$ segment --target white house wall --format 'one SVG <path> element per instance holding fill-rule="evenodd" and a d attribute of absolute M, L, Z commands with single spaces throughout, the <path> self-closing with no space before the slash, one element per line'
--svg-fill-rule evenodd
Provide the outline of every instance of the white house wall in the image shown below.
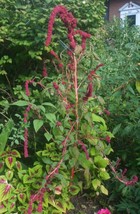
<path fill-rule="evenodd" d="M 136 15 L 136 25 L 140 26 L 140 6 L 135 4 L 131 2 L 132 3 L 134 8 L 130 7 L 128 7 L 128 3 L 124 5 L 124 6 L 119 9 L 120 13 L 120 18 L 123 20 L 125 20 L 127 16 L 132 15 Z"/>

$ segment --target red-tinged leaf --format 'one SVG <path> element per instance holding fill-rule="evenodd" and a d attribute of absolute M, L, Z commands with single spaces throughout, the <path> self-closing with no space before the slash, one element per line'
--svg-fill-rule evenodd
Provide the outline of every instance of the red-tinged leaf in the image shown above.
<path fill-rule="evenodd" d="M 0 204 L 0 214 L 2 213 L 6 213 L 7 212 L 7 208 L 1 203 Z"/>
<path fill-rule="evenodd" d="M 11 153 L 11 155 L 15 157 L 19 157 L 20 158 L 21 157 L 20 153 L 16 150 L 12 150 Z"/>
<path fill-rule="evenodd" d="M 13 177 L 13 171 L 10 170 L 6 172 L 6 176 L 7 180 L 11 180 Z"/>
<path fill-rule="evenodd" d="M 40 189 L 42 186 L 42 179 L 37 179 L 33 184 L 32 182 L 32 187 L 35 189 Z"/>
<path fill-rule="evenodd" d="M 60 195 L 62 191 L 62 185 L 57 186 L 55 187 L 55 191 L 54 191 L 56 195 Z"/>
<path fill-rule="evenodd" d="M 26 211 L 26 207 L 24 206 L 19 206 L 18 209 L 19 213 L 28 213 Z"/>
<path fill-rule="evenodd" d="M 40 165 L 36 165 L 35 167 L 31 168 L 29 168 L 29 175 L 32 176 L 37 177 L 41 177 L 43 172 L 42 170 L 42 166 Z"/>
<path fill-rule="evenodd" d="M 6 164 L 9 169 L 12 169 L 15 164 L 16 160 L 16 158 L 11 156 L 10 156 L 6 158 L 5 161 Z"/>
<path fill-rule="evenodd" d="M 65 205 L 63 202 L 63 204 L 59 201 L 54 200 L 54 198 L 53 197 L 49 197 L 48 199 L 48 203 L 52 205 L 54 207 L 60 211 L 58 212 L 62 212 L 63 213 L 64 212 L 65 214 L 66 210 L 66 206 L 63 205 Z"/>
<path fill-rule="evenodd" d="M 22 183 L 18 183 L 17 187 L 14 191 L 15 195 L 20 194 L 18 193 L 22 193 L 26 191 L 28 187 L 27 186 L 25 187 Z"/>
<path fill-rule="evenodd" d="M 56 208 L 61 211 L 64 212 L 66 212 L 66 203 L 63 201 L 64 202 L 60 201 L 56 201 Z"/>
<path fill-rule="evenodd" d="M 35 182 L 35 178 L 31 176 L 27 175 L 24 175 L 23 178 L 23 183 L 31 183 Z"/>
<path fill-rule="evenodd" d="M 7 180 L 5 176 L 0 176 L 0 186 L 2 184 L 6 184 L 7 182 Z"/>
<path fill-rule="evenodd" d="M 75 185 L 71 185 L 69 190 L 72 195 L 77 195 L 80 191 L 80 187 Z"/>
<path fill-rule="evenodd" d="M 22 166 L 20 162 L 18 161 L 16 161 L 16 167 L 18 171 L 22 170 Z"/>
<path fill-rule="evenodd" d="M 21 157 L 20 153 L 16 150 L 8 150 L 6 151 L 5 151 L 0 155 L 2 158 L 11 156 L 14 157 L 19 157 L 20 158 Z"/>
<path fill-rule="evenodd" d="M 0 174 L 4 169 L 4 162 L 1 162 L 0 165 Z"/>
<path fill-rule="evenodd" d="M 9 198 L 11 195 L 12 185 L 7 183 L 5 184 L 6 183 L 0 185 L 0 202 L 2 202 L 8 199 L 9 199 Z"/>
<path fill-rule="evenodd" d="M 25 203 L 26 198 L 26 194 L 25 193 L 22 193 L 18 194 L 18 199 L 21 203 Z"/>
<path fill-rule="evenodd" d="M 15 202 L 12 202 L 10 206 L 10 211 L 12 211 L 15 209 L 15 204 L 16 206 Z M 13 213 L 14 212 L 12 212 L 12 213 Z"/>

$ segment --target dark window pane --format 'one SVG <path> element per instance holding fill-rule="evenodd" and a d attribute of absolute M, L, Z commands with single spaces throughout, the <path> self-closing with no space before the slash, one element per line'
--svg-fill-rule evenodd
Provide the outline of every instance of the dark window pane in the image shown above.
<path fill-rule="evenodd" d="M 130 15 L 126 17 L 128 18 L 127 19 L 129 26 L 132 26 L 136 24 L 136 15 Z"/>

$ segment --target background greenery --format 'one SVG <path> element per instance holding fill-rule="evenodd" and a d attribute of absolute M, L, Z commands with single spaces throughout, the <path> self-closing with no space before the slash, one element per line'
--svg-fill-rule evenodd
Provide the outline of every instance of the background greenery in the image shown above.
<path fill-rule="evenodd" d="M 115 160 L 118 156 L 121 160 L 119 167 L 123 169 L 126 168 L 128 169 L 127 175 L 130 176 L 137 174 L 137 176 L 140 176 L 140 161 L 139 157 L 140 151 L 140 57 L 139 53 L 140 49 L 140 31 L 139 27 L 130 27 L 127 22 L 123 24 L 117 19 L 107 24 L 101 28 L 100 33 L 97 33 L 98 42 L 96 44 L 96 51 L 100 56 L 102 61 L 105 65 L 100 71 L 100 75 L 102 79 L 101 83 L 100 94 L 104 99 L 106 104 L 106 108 L 110 111 L 110 115 L 107 119 L 109 128 L 116 137 L 112 140 L 112 144 L 114 151 L 113 156 L 110 158 Z M 138 203 L 139 199 L 139 184 L 134 187 L 125 187 L 117 181 L 112 180 L 112 187 L 110 191 L 112 192 L 111 200 L 116 200 L 116 202 L 121 201 L 119 205 L 115 208 L 117 213 L 138 213 L 139 207 Z M 114 184 L 116 185 L 114 189 Z"/>

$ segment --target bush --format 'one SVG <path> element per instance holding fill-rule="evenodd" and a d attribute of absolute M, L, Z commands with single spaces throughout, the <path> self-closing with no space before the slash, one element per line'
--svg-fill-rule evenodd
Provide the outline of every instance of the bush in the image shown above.
<path fill-rule="evenodd" d="M 95 51 L 101 55 L 101 59 L 105 66 L 101 68 L 99 73 L 102 79 L 102 84 L 100 90 L 101 96 L 105 99 L 106 107 L 110 113 L 109 119 L 107 116 L 107 123 L 110 129 L 115 137 L 112 141 L 112 146 L 115 152 L 111 158 L 115 160 L 115 158 L 119 157 L 121 161 L 119 167 L 123 169 L 123 168 L 127 168 L 128 170 L 127 174 L 130 176 L 139 175 L 140 170 L 139 169 L 140 161 L 139 157 L 140 149 L 140 121 L 139 119 L 140 109 L 139 105 L 140 101 L 140 75 L 139 71 L 140 63 L 140 57 L 139 53 L 140 47 L 140 39 L 139 41 L 140 29 L 137 27 L 129 27 L 126 22 L 123 27 L 119 20 L 114 20 L 113 23 L 108 24 L 101 30 L 102 34 L 100 33 L 101 40 L 97 44 L 97 50 L 95 47 Z M 117 182 L 115 189 L 114 186 L 114 180 L 112 187 L 110 191 L 114 197 L 115 203 L 119 203 L 118 198 L 122 199 L 124 203 L 120 202 L 121 204 L 116 207 L 119 207 L 116 212 L 125 211 L 128 213 L 127 208 L 131 210 L 130 213 L 138 213 L 138 203 L 132 199 L 133 203 L 136 205 L 134 210 L 129 206 L 127 207 L 128 202 L 130 197 L 130 193 L 137 194 L 139 187 L 132 187 L 130 192 L 125 186 Z M 115 192 L 119 189 L 120 195 Z M 122 195 L 122 191 L 127 193 Z"/>

